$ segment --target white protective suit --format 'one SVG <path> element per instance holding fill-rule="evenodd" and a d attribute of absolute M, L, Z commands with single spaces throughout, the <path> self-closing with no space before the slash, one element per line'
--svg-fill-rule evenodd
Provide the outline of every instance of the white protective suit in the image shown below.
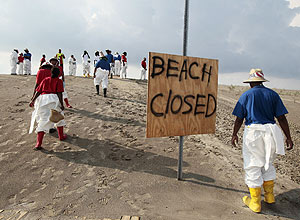
<path fill-rule="evenodd" d="M 23 69 L 24 65 L 23 62 L 20 62 L 18 65 L 18 73 L 19 75 L 23 75 Z"/>
<path fill-rule="evenodd" d="M 101 80 L 102 82 L 102 88 L 104 89 L 108 87 L 108 76 L 109 72 L 108 70 L 104 70 L 100 68 L 97 68 L 94 80 L 94 85 L 97 86 L 95 85 L 100 85 Z"/>
<path fill-rule="evenodd" d="M 18 57 L 18 53 L 16 51 L 12 51 L 11 55 L 10 56 L 11 72 L 11 74 L 17 74 L 17 67 Z"/>
<path fill-rule="evenodd" d="M 127 77 L 127 62 L 125 62 L 123 66 L 122 64 L 121 77 L 122 79 Z"/>
<path fill-rule="evenodd" d="M 71 76 L 75 76 L 76 74 L 76 62 L 71 56 L 68 60 L 69 66 L 69 75 Z"/>
<path fill-rule="evenodd" d="M 85 55 L 83 55 L 82 59 L 83 63 L 82 61 L 83 67 L 83 73 L 84 75 L 89 74 L 90 74 L 91 70 L 90 72 L 90 59 L 86 53 Z"/>
<path fill-rule="evenodd" d="M 55 124 L 58 128 L 59 127 L 67 125 L 66 124 L 64 120 L 59 121 L 58 123 L 54 124 L 54 123 L 49 120 L 51 113 L 51 109 L 55 109 L 61 113 L 63 116 L 64 114 L 62 110 L 61 112 L 60 105 L 61 107 L 57 94 L 43 94 L 45 95 L 40 95 L 36 100 L 34 106 L 34 110 L 32 114 L 30 130 L 29 128 L 29 134 L 33 132 L 34 125 L 35 121 L 36 121 L 38 125 L 36 129 L 37 133 L 42 131 L 46 133 L 48 133 L 50 128 L 53 128 Z"/>
<path fill-rule="evenodd" d="M 146 68 L 145 70 L 142 66 L 141 71 L 141 77 L 140 78 L 141 80 L 145 80 L 146 78 Z"/>
<path fill-rule="evenodd" d="M 31 75 L 31 61 L 28 59 L 24 59 L 24 74 L 27 75 Z"/>
<path fill-rule="evenodd" d="M 114 71 L 115 75 L 120 76 L 121 67 L 121 63 L 120 60 L 115 60 L 114 67 Z"/>
<path fill-rule="evenodd" d="M 245 127 L 243 139 L 243 155 L 245 175 L 245 182 L 249 188 L 256 188 L 261 187 L 264 181 L 274 180 L 276 177 L 276 171 L 273 162 L 277 154 L 284 155 L 284 140 L 282 132 L 278 125 L 274 124 L 252 124 Z"/>

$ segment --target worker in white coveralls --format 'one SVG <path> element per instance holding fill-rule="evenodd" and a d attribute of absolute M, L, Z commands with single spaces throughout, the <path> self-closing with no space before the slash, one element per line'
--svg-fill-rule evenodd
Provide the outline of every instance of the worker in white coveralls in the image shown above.
<path fill-rule="evenodd" d="M 17 75 L 17 71 L 18 55 L 18 50 L 16 49 L 14 49 L 11 54 L 10 57 L 11 71 L 11 75 Z"/>
<path fill-rule="evenodd" d="M 127 59 L 126 55 L 127 57 L 127 52 L 123 52 L 123 53 L 121 57 L 121 77 L 122 79 L 127 77 Z"/>
<path fill-rule="evenodd" d="M 51 77 L 46 77 L 36 89 L 36 92 L 32 100 L 29 105 L 30 107 L 34 107 L 34 110 L 32 114 L 32 118 L 29 133 L 32 133 L 34 126 L 35 120 L 38 124 L 36 129 L 37 135 L 37 142 L 33 150 L 41 150 L 43 149 L 41 145 L 43 140 L 44 134 L 49 132 L 49 129 L 53 127 L 54 123 L 50 121 L 51 109 L 55 109 L 63 115 L 64 115 L 63 111 L 64 109 L 62 95 L 63 90 L 64 92 L 63 85 L 63 81 L 59 77 L 60 71 L 56 66 L 52 70 Z M 55 124 L 58 130 L 58 135 L 60 140 L 64 140 L 68 137 L 63 132 L 63 128 L 66 124 L 64 120 L 62 120 Z"/>
<path fill-rule="evenodd" d="M 23 75 L 23 64 L 24 60 L 23 53 L 20 53 L 19 57 L 18 55 L 18 73 L 19 75 Z"/>
<path fill-rule="evenodd" d="M 71 76 L 75 76 L 76 74 L 76 57 L 75 59 L 74 55 L 71 55 L 69 59 L 68 58 L 69 70 L 69 75 Z"/>
<path fill-rule="evenodd" d="M 110 73 L 110 64 L 106 56 L 105 57 L 102 51 L 98 54 L 100 55 L 100 59 L 96 64 L 94 71 L 94 84 L 96 87 L 97 95 L 99 95 L 99 87 L 101 81 L 102 83 L 103 93 L 104 97 L 107 97 L 108 78 L 108 77 Z"/>
<path fill-rule="evenodd" d="M 140 80 L 145 80 L 146 78 L 147 65 L 146 64 L 146 57 L 144 57 L 141 63 L 141 75 Z"/>
<path fill-rule="evenodd" d="M 120 76 L 121 66 L 121 57 L 118 52 L 115 52 L 114 59 L 115 63 L 114 61 L 114 71 L 115 75 Z"/>
<path fill-rule="evenodd" d="M 86 77 L 90 77 L 90 57 L 87 51 L 84 51 L 84 52 L 82 56 L 83 73 L 83 76 Z"/>
<path fill-rule="evenodd" d="M 94 62 L 93 63 L 95 68 L 96 63 L 98 62 L 100 58 L 99 51 L 95 51 L 94 58 Z"/>
<path fill-rule="evenodd" d="M 285 116 L 288 112 L 278 94 L 274 91 L 264 86 L 263 82 L 267 82 L 261 69 L 251 69 L 249 79 L 243 82 L 250 84 L 251 89 L 242 94 L 234 109 L 232 114 L 236 116 L 231 143 L 235 146 L 238 142 L 238 138 L 237 134 L 245 118 L 245 126 L 243 140 L 243 155 L 245 175 L 245 182 L 249 188 L 251 198 L 247 196 L 243 196 L 243 201 L 253 212 L 261 212 L 261 186 L 263 186 L 264 192 L 264 201 L 267 203 L 275 203 L 275 199 L 273 191 L 276 172 L 273 162 L 277 154 L 284 155 L 284 139 L 281 129 L 286 137 L 287 151 L 293 149 L 293 144 L 290 133 L 288 122 Z M 275 117 L 281 128 L 275 123 Z"/>
<path fill-rule="evenodd" d="M 24 55 L 24 75 L 31 75 L 31 58 L 32 56 L 28 49 L 27 48 L 23 50 L 25 51 Z"/>

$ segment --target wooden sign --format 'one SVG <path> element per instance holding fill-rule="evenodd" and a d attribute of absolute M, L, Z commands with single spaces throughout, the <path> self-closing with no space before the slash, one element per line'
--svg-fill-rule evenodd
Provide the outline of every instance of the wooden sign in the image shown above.
<path fill-rule="evenodd" d="M 218 70 L 218 60 L 157 53 L 149 52 L 149 59 L 148 95 L 147 100 L 147 124 L 146 137 L 181 136 L 196 134 L 202 134 L 215 133 L 216 110 L 217 104 Z"/>

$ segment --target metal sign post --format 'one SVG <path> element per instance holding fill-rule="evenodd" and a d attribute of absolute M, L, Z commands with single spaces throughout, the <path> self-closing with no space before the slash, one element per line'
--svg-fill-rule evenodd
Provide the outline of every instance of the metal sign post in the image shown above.
<path fill-rule="evenodd" d="M 185 0 L 185 4 L 184 21 L 184 28 L 183 45 L 183 56 L 186 56 L 187 48 L 187 43 L 188 25 L 188 20 L 189 4 L 189 0 Z M 179 152 L 178 167 L 178 171 L 177 178 L 178 180 L 182 180 L 182 172 L 183 154 L 183 144 L 184 138 L 185 137 L 181 136 L 179 138 Z"/>

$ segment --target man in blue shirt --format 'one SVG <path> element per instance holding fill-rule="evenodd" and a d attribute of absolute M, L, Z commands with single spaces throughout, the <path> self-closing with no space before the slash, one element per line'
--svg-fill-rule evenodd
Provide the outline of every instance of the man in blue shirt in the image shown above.
<path fill-rule="evenodd" d="M 251 89 L 242 94 L 237 103 L 232 114 L 236 116 L 231 143 L 235 146 L 238 142 L 238 138 L 237 134 L 245 118 L 245 127 L 243 139 L 243 155 L 245 175 L 245 182 L 249 188 L 251 198 L 247 196 L 243 196 L 243 201 L 253 212 L 261 212 L 261 185 L 264 189 L 264 201 L 267 203 L 275 203 L 275 198 L 273 192 L 274 184 L 274 180 L 276 177 L 276 171 L 273 162 L 277 154 L 284 155 L 284 142 L 282 132 L 276 124 L 275 119 L 276 118 L 286 137 L 287 150 L 291 150 L 293 147 L 293 143 L 290 134 L 289 126 L 285 116 L 288 112 L 278 94 L 274 91 L 263 86 L 263 82 L 267 82 L 261 69 L 251 69 L 249 79 L 243 82 L 250 84 Z"/>
<path fill-rule="evenodd" d="M 27 48 L 23 50 L 25 51 L 24 58 L 24 75 L 31 75 L 31 56 L 32 56 L 28 49 Z"/>
<path fill-rule="evenodd" d="M 110 50 L 108 48 L 106 51 L 107 54 L 106 57 L 109 63 L 111 68 L 110 69 L 110 73 L 108 73 L 112 76 L 110 77 L 113 78 L 113 74 L 111 70 L 112 70 L 114 63 L 114 59 L 113 55 L 112 55 Z"/>
<path fill-rule="evenodd" d="M 94 71 L 94 84 L 96 87 L 97 95 L 99 95 L 99 87 L 101 81 L 102 83 L 103 93 L 104 97 L 107 97 L 108 78 L 110 71 L 110 65 L 106 56 L 105 57 L 102 51 L 99 52 L 100 57 L 99 61 L 96 63 Z"/>

